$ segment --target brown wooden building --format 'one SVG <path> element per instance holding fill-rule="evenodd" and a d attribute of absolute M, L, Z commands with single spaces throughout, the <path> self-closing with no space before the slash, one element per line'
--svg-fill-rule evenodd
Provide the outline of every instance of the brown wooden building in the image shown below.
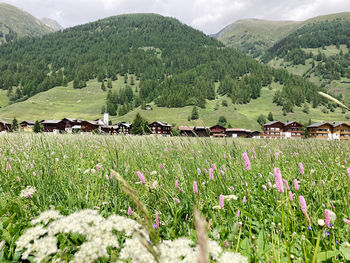
<path fill-rule="evenodd" d="M 350 140 L 350 125 L 346 123 L 333 123 L 333 134 L 339 134 L 339 139 L 342 140 Z"/>
<path fill-rule="evenodd" d="M 66 123 L 61 120 L 45 120 L 41 121 L 42 126 L 43 124 L 44 132 L 58 133 L 61 133 L 65 131 L 65 127 Z"/>
<path fill-rule="evenodd" d="M 263 129 L 263 133 L 261 136 L 262 138 L 269 139 L 279 139 L 284 138 L 284 133 L 283 135 L 284 129 L 284 123 L 283 123 L 279 121 L 274 121 L 264 124 Z"/>
<path fill-rule="evenodd" d="M 149 125 L 151 132 L 151 134 L 155 134 L 169 136 L 171 135 L 171 131 L 172 127 L 171 125 L 165 122 L 155 121 Z"/>
<path fill-rule="evenodd" d="M 118 123 L 118 131 L 116 131 L 120 134 L 126 134 L 124 135 L 130 134 L 131 129 L 132 125 L 132 124 L 124 122 L 120 122 L 122 123 Z"/>
<path fill-rule="evenodd" d="M 294 121 L 289 121 L 284 124 L 284 129 L 285 137 L 288 138 L 303 138 L 304 136 L 304 134 L 303 125 L 298 122 Z"/>
<path fill-rule="evenodd" d="M 332 138 L 332 131 L 333 127 L 332 124 L 325 122 L 318 122 L 320 123 L 315 123 L 310 125 L 307 127 L 310 139 L 311 138 L 330 139 Z"/>
<path fill-rule="evenodd" d="M 11 131 L 11 124 L 5 121 L 0 121 L 0 132 L 7 132 Z"/>
<path fill-rule="evenodd" d="M 20 124 L 21 129 L 24 131 L 28 132 L 32 132 L 34 131 L 34 127 L 35 123 L 34 121 L 22 121 Z"/>
<path fill-rule="evenodd" d="M 100 125 L 95 121 L 84 121 L 86 120 L 82 121 L 81 126 L 81 130 L 82 132 L 86 132 L 90 133 L 94 131 L 95 130 L 99 130 Z"/>
<path fill-rule="evenodd" d="M 196 136 L 195 131 L 194 132 L 195 127 L 193 126 L 179 126 L 180 136 L 185 136 L 192 137 Z"/>
<path fill-rule="evenodd" d="M 251 138 L 251 132 L 250 130 L 234 128 L 227 128 L 225 132 L 225 135 L 228 137 L 236 138 L 240 137 L 245 138 Z"/>
<path fill-rule="evenodd" d="M 216 125 L 215 125 L 209 128 L 210 130 L 210 136 L 217 137 L 225 137 L 225 134 L 226 128 L 218 124 Z"/>
<path fill-rule="evenodd" d="M 204 127 L 200 126 L 199 127 L 195 127 L 194 130 L 196 136 L 199 137 L 209 137 L 210 135 L 210 129 L 208 127 Z"/>

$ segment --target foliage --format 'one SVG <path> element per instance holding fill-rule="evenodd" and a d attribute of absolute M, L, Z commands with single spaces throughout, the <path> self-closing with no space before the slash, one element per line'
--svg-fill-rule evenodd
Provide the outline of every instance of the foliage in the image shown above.
<path fill-rule="evenodd" d="M 220 116 L 218 122 L 218 124 L 225 127 L 227 123 L 227 120 L 225 116 Z"/>
<path fill-rule="evenodd" d="M 272 112 L 269 112 L 267 119 L 270 121 L 274 121 L 274 118 Z"/>
<path fill-rule="evenodd" d="M 199 119 L 199 115 L 198 110 L 196 106 L 194 106 L 192 110 L 191 116 L 191 120 L 195 120 Z"/>
<path fill-rule="evenodd" d="M 260 125 L 262 128 L 263 126 L 267 121 L 265 115 L 261 114 L 257 119 L 257 121 Z"/>
<path fill-rule="evenodd" d="M 36 120 L 34 126 L 34 131 L 35 133 L 39 133 L 43 131 L 43 127 L 42 126 L 38 120 Z"/>
<path fill-rule="evenodd" d="M 150 132 L 147 120 L 145 120 L 139 113 L 137 114 L 136 114 L 135 118 L 132 124 L 131 130 L 131 134 L 139 135 L 146 134 Z"/>
<path fill-rule="evenodd" d="M 12 131 L 17 131 L 19 126 L 18 122 L 15 116 L 14 119 L 12 121 L 12 126 L 11 127 Z"/>

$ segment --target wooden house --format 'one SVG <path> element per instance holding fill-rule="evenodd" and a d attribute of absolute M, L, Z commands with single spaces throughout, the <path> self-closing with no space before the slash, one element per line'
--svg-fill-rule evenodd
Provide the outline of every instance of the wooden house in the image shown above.
<path fill-rule="evenodd" d="M 346 123 L 332 123 L 333 129 L 332 128 L 333 137 L 334 139 L 341 140 L 350 140 L 350 125 Z"/>
<path fill-rule="evenodd" d="M 81 122 L 81 132 L 90 133 L 96 130 L 99 130 L 100 125 L 95 121 L 85 121 L 85 120 Z"/>
<path fill-rule="evenodd" d="M 130 134 L 131 129 L 132 125 L 132 124 L 124 122 L 122 122 L 118 124 L 118 128 L 117 133 L 122 134 L 126 134 L 124 135 Z"/>
<path fill-rule="evenodd" d="M 179 126 L 180 136 L 183 136 L 192 137 L 196 136 L 195 131 L 194 132 L 195 127 L 193 126 Z"/>
<path fill-rule="evenodd" d="M 34 121 L 22 121 L 20 124 L 21 130 L 25 131 L 26 132 L 32 132 L 34 131 L 34 127 L 35 123 Z"/>
<path fill-rule="evenodd" d="M 105 126 L 101 126 L 101 131 L 104 133 L 114 135 L 112 134 L 116 134 L 118 133 L 119 125 L 103 125 Z"/>
<path fill-rule="evenodd" d="M 294 121 L 290 121 L 285 123 L 284 124 L 284 133 L 286 138 L 303 138 L 304 136 L 303 125 L 298 122 Z"/>
<path fill-rule="evenodd" d="M 279 121 L 274 121 L 264 124 L 262 138 L 269 139 L 279 139 L 284 138 L 284 123 L 283 123 Z"/>
<path fill-rule="evenodd" d="M 62 121 L 65 125 L 65 132 L 70 133 L 74 132 L 81 131 L 82 128 L 81 125 L 83 121 L 78 119 L 74 119 L 66 118 L 62 119 Z"/>
<path fill-rule="evenodd" d="M 203 127 L 199 126 L 201 127 L 195 127 L 194 130 L 196 136 L 201 137 L 209 137 L 210 135 L 210 129 L 207 127 Z"/>
<path fill-rule="evenodd" d="M 215 125 L 209 128 L 210 130 L 210 136 L 217 137 L 225 137 L 225 134 L 226 128 L 218 124 L 216 125 Z"/>
<path fill-rule="evenodd" d="M 236 138 L 240 137 L 245 138 L 250 138 L 251 136 L 251 132 L 250 130 L 234 128 L 227 128 L 225 132 L 225 135 L 228 137 Z"/>
<path fill-rule="evenodd" d="M 5 121 L 0 121 L 0 132 L 10 132 L 11 130 L 11 126 L 13 126 L 9 123 Z"/>
<path fill-rule="evenodd" d="M 334 139 L 333 136 L 333 125 L 329 123 L 325 122 L 318 122 L 320 123 L 315 123 L 308 126 L 307 128 L 309 135 L 310 138 L 330 139 Z"/>
<path fill-rule="evenodd" d="M 61 120 L 44 120 L 40 122 L 43 126 L 44 130 L 44 132 L 54 133 L 56 134 L 61 133 L 65 131 L 65 122 L 64 122 Z"/>
<path fill-rule="evenodd" d="M 250 138 L 259 139 L 261 138 L 261 132 L 257 131 L 251 131 L 250 136 Z"/>
<path fill-rule="evenodd" d="M 172 127 L 171 125 L 165 122 L 155 121 L 149 125 L 151 132 L 151 134 L 155 134 L 169 136 L 171 135 L 171 131 Z"/>

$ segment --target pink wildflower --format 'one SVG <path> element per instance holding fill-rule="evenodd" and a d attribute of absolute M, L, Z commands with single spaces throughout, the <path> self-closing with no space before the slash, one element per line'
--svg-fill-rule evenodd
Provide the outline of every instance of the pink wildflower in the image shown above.
<path fill-rule="evenodd" d="M 199 176 L 201 173 L 201 172 L 200 168 L 197 168 L 197 172 Z"/>
<path fill-rule="evenodd" d="M 215 164 L 212 164 L 212 167 L 215 172 L 217 169 Z"/>
<path fill-rule="evenodd" d="M 155 215 L 155 223 L 156 229 L 159 229 L 159 216 L 157 212 Z"/>
<path fill-rule="evenodd" d="M 176 189 L 178 189 L 178 181 L 176 179 L 175 184 Z"/>
<path fill-rule="evenodd" d="M 237 217 L 240 217 L 240 210 L 237 210 Z"/>
<path fill-rule="evenodd" d="M 213 170 L 211 167 L 209 170 L 209 179 L 212 180 L 214 179 L 213 174 Z"/>
<path fill-rule="evenodd" d="M 132 211 L 131 207 L 128 207 L 128 213 L 127 211 L 128 216 L 131 216 L 132 215 Z"/>
<path fill-rule="evenodd" d="M 137 174 L 141 182 L 141 183 L 145 183 L 145 178 L 141 172 L 139 171 L 138 170 Z"/>
<path fill-rule="evenodd" d="M 266 192 L 267 190 L 267 189 L 266 185 L 262 185 L 263 188 Z"/>
<path fill-rule="evenodd" d="M 294 187 L 297 192 L 299 189 L 299 185 L 297 179 L 294 179 Z"/>
<path fill-rule="evenodd" d="M 276 187 L 279 192 L 283 193 L 284 191 L 282 178 L 281 173 L 279 168 L 275 168 L 274 170 L 275 178 Z"/>
<path fill-rule="evenodd" d="M 325 209 L 325 224 L 327 228 L 330 228 L 330 219 L 331 221 L 330 216 L 330 211 L 327 209 Z"/>
<path fill-rule="evenodd" d="M 289 191 L 289 197 L 290 201 L 293 201 L 293 195 L 291 191 Z"/>
<path fill-rule="evenodd" d="M 224 206 L 224 196 L 221 194 L 219 198 L 219 203 L 221 210 Z"/>
<path fill-rule="evenodd" d="M 81 152 L 80 154 L 80 158 L 82 159 L 83 158 L 83 154 Z"/>
<path fill-rule="evenodd" d="M 7 170 L 11 171 L 9 170 L 11 170 L 11 166 L 10 163 L 7 162 L 6 164 L 7 168 Z"/>
<path fill-rule="evenodd" d="M 163 165 L 161 164 L 158 165 L 160 170 L 164 169 L 163 168 Z"/>
<path fill-rule="evenodd" d="M 180 200 L 177 198 L 173 198 L 174 201 L 178 204 L 180 204 Z"/>
<path fill-rule="evenodd" d="M 303 176 L 304 174 L 304 168 L 302 163 L 300 162 L 299 164 L 300 172 Z"/>
<path fill-rule="evenodd" d="M 348 169 L 347 167 L 347 173 L 350 180 L 350 166 Z"/>
<path fill-rule="evenodd" d="M 349 225 L 350 225 L 350 220 L 345 218 L 343 218 L 343 222 Z"/>
<path fill-rule="evenodd" d="M 21 181 L 20 177 L 17 177 L 17 182 L 20 182 Z"/>
<path fill-rule="evenodd" d="M 290 191 L 288 190 L 290 190 L 289 184 L 287 180 L 283 179 L 284 185 L 285 183 L 286 190 Z"/>
<path fill-rule="evenodd" d="M 245 151 L 242 155 L 242 156 L 244 160 L 246 170 L 248 170 L 248 172 L 251 168 L 251 166 L 249 158 L 246 152 Z"/>
<path fill-rule="evenodd" d="M 309 225 L 311 225 L 311 222 L 309 217 L 307 213 L 307 208 L 305 198 L 303 196 L 299 196 L 299 201 L 301 209 Z"/>
<path fill-rule="evenodd" d="M 36 172 L 33 172 L 33 176 L 36 176 Z"/>
<path fill-rule="evenodd" d="M 198 194 L 198 190 L 197 183 L 195 180 L 193 183 L 193 190 L 194 194 Z"/>
<path fill-rule="evenodd" d="M 243 200 L 243 204 L 245 204 L 247 201 L 246 196 L 244 196 L 242 202 Z"/>

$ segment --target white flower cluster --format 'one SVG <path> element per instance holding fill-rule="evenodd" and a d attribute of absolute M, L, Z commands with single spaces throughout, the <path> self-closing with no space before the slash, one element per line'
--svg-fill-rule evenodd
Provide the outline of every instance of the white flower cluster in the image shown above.
<path fill-rule="evenodd" d="M 43 213 L 36 219 L 31 222 L 34 224 L 40 224 L 26 230 L 16 243 L 17 246 L 16 251 L 24 251 L 22 255 L 22 259 L 26 259 L 30 256 L 34 256 L 36 262 L 47 260 L 49 256 L 54 256 L 54 262 L 61 262 L 58 258 L 59 252 L 56 235 L 60 233 L 76 233 L 85 237 L 85 241 L 74 255 L 72 262 L 95 262 L 98 258 L 105 257 L 109 257 L 107 250 L 108 247 L 115 248 L 122 246 L 119 256 L 120 260 L 131 260 L 131 262 L 142 263 L 155 262 L 153 255 L 149 252 L 138 237 L 137 233 L 146 238 L 143 242 L 148 242 L 149 238 L 145 230 L 134 220 L 121 216 L 115 215 L 105 218 L 100 215 L 94 210 L 82 210 L 65 217 L 60 215 L 56 210 L 50 210 Z M 159 256 L 159 261 L 168 263 L 177 262 L 197 262 L 199 248 L 190 240 L 183 237 L 173 241 L 165 240 L 153 248 Z M 246 258 L 237 253 L 222 252 L 222 248 L 214 241 L 210 240 L 208 243 L 208 248 L 211 259 L 217 262 L 231 262 L 244 263 L 248 262 Z M 118 237 L 115 232 L 123 233 L 127 238 L 124 244 L 119 244 Z M 45 224 L 44 228 L 41 224 Z"/>
<path fill-rule="evenodd" d="M 36 192 L 36 188 L 32 186 L 27 186 L 26 188 L 21 191 L 20 196 L 21 197 L 30 197 L 30 199 L 35 192 Z"/>

